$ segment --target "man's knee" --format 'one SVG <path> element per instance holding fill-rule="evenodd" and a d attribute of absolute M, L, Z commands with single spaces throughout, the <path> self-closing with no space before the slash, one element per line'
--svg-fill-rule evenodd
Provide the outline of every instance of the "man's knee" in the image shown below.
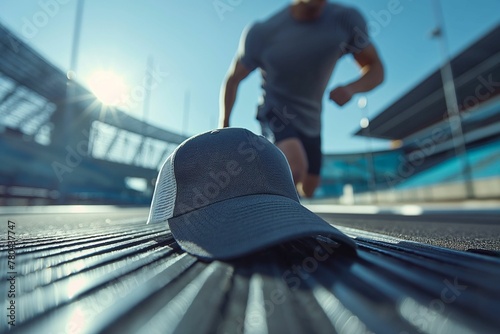
<path fill-rule="evenodd" d="M 306 178 L 305 176 L 301 185 L 301 196 L 308 198 L 314 197 L 313 196 L 315 191 L 318 186 L 319 186 L 320 180 L 319 176 L 313 175 L 307 175 Z"/>
<path fill-rule="evenodd" d="M 307 188 L 303 186 L 302 189 L 302 196 L 306 198 L 312 198 L 314 194 L 316 187 L 312 188 Z"/>
<path fill-rule="evenodd" d="M 299 162 L 301 161 L 294 163 L 290 164 L 290 166 L 292 174 L 293 179 L 295 184 L 302 182 L 307 173 L 307 168 L 308 168 L 306 160 L 305 162 Z"/>

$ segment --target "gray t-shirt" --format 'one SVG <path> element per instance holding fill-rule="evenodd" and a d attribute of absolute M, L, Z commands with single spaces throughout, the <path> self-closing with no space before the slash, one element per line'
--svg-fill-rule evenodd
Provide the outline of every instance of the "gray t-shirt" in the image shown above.
<path fill-rule="evenodd" d="M 304 22 L 298 21 L 292 17 L 288 6 L 265 21 L 255 23 L 243 32 L 236 59 L 250 70 L 261 68 L 263 96 L 258 109 L 257 119 L 265 120 L 265 115 L 271 111 L 278 113 L 277 117 L 289 121 L 302 133 L 309 136 L 319 136 L 321 129 L 322 98 L 336 63 L 339 58 L 345 54 L 359 52 L 370 44 L 365 21 L 359 12 L 352 8 L 333 3 L 327 3 L 320 17 L 316 20 Z"/>

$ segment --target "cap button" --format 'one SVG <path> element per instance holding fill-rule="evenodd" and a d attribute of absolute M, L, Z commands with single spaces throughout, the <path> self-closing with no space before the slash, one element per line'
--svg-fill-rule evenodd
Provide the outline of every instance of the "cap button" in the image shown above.
<path fill-rule="evenodd" d="M 216 134 L 220 132 L 220 130 L 214 130 L 210 132 L 212 133 L 210 134 Z"/>

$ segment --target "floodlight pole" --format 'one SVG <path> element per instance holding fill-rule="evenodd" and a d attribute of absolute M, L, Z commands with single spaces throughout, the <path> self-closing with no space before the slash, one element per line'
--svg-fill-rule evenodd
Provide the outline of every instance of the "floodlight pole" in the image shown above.
<path fill-rule="evenodd" d="M 70 58 L 70 64 L 67 73 L 66 98 L 63 106 L 62 123 L 62 130 L 61 151 L 63 155 L 65 145 L 71 145 L 72 143 L 71 137 L 74 132 L 75 112 L 76 93 L 77 85 L 76 81 L 77 65 L 79 49 L 84 0 L 78 0 L 76 10 Z M 63 181 L 59 181 L 59 204 L 66 204 L 67 200 L 67 189 Z"/>
<path fill-rule="evenodd" d="M 368 176 L 368 186 L 373 196 L 369 196 L 373 199 L 374 204 L 378 202 L 378 196 L 376 188 L 376 180 L 374 159 L 372 149 L 371 141 L 370 122 L 368 108 L 368 101 L 366 97 L 362 96 L 358 101 L 358 106 L 361 110 L 362 114 L 362 121 L 364 117 L 367 121 L 366 127 L 362 126 L 367 134 L 367 143 L 368 149 L 366 155 L 367 166 Z"/>
<path fill-rule="evenodd" d="M 78 0 L 77 5 L 76 13 L 74 30 L 73 35 L 73 39 L 71 55 L 70 67 L 70 71 L 76 72 L 77 65 L 78 55 L 80 40 L 80 36 L 83 10 L 84 0 Z"/>
<path fill-rule="evenodd" d="M 190 97 L 190 91 L 188 90 L 186 90 L 184 98 L 184 103 L 183 120 L 182 133 L 187 136 L 187 132 L 189 117 Z"/>
<path fill-rule="evenodd" d="M 449 123 L 455 151 L 456 157 L 461 160 L 464 182 L 466 198 L 475 198 L 471 174 L 471 170 L 467 155 L 466 144 L 462 127 L 461 118 L 459 110 L 455 86 L 447 42 L 444 30 L 444 22 L 443 15 L 439 0 L 434 0 L 433 5 L 437 26 L 433 32 L 432 37 L 438 38 L 441 51 L 443 58 L 443 63 L 440 67 L 441 76 Z"/>
<path fill-rule="evenodd" d="M 143 102 L 142 114 L 143 122 L 147 124 L 149 114 L 152 85 L 152 74 L 154 71 L 154 59 L 152 55 L 148 57 L 145 76 L 146 80 L 145 81 L 145 94 Z M 145 133 L 143 130 L 143 135 L 145 135 Z"/>
<path fill-rule="evenodd" d="M 76 9 L 74 29 L 73 32 L 72 45 L 70 57 L 70 65 L 67 74 L 66 101 L 65 103 L 66 107 L 64 111 L 63 123 L 64 129 L 64 143 L 69 143 L 72 132 L 72 128 L 74 120 L 74 107 L 76 91 L 77 66 L 79 49 L 81 31 L 81 27 L 83 10 L 84 0 L 78 0 Z"/>
<path fill-rule="evenodd" d="M 148 58 L 147 63 L 145 77 L 144 97 L 142 111 L 141 138 L 141 142 L 138 148 L 135 156 L 133 160 L 137 165 L 141 165 L 140 158 L 144 161 L 144 157 L 143 152 L 145 149 L 145 145 L 147 137 L 146 134 L 146 129 L 150 126 L 147 122 L 149 111 L 150 102 L 152 85 L 152 74 L 154 70 L 154 58 L 150 55 Z"/>

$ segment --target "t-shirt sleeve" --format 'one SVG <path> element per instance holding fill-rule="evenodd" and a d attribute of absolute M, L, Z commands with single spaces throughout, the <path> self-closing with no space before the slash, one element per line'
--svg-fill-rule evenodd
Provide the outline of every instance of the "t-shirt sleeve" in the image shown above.
<path fill-rule="evenodd" d="M 258 53 L 260 46 L 260 41 L 257 35 L 257 30 L 255 25 L 253 25 L 248 27 L 243 31 L 237 53 L 236 60 L 241 62 L 248 70 L 252 71 L 259 66 Z"/>
<path fill-rule="evenodd" d="M 349 33 L 350 35 L 348 40 L 347 45 L 343 51 L 346 53 L 352 54 L 357 53 L 361 51 L 372 44 L 368 31 L 367 23 L 365 19 L 359 11 L 355 9 L 351 9 L 349 12 L 348 19 Z"/>

